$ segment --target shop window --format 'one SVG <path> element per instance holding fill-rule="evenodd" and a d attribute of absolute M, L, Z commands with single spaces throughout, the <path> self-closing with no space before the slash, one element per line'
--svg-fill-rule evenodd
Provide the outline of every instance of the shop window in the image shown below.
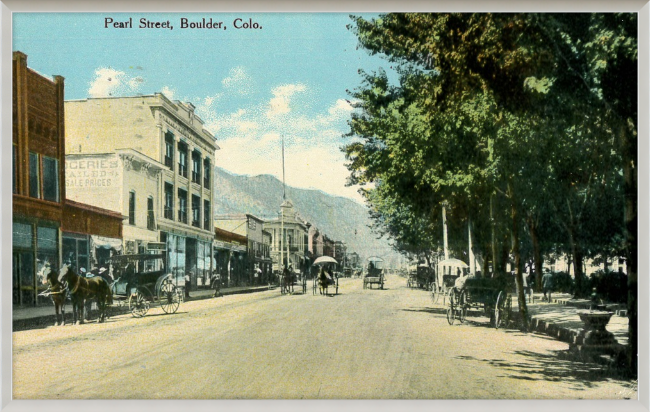
<path fill-rule="evenodd" d="M 88 242 L 86 239 L 82 239 L 64 236 L 63 239 L 62 249 L 63 257 L 63 262 L 72 266 L 73 270 L 78 271 L 83 268 L 89 271 L 92 269 L 89 264 Z"/>
<path fill-rule="evenodd" d="M 187 178 L 188 173 L 187 168 L 187 146 L 184 144 L 179 142 L 178 145 L 179 158 L 178 169 L 178 173 L 182 176 L 186 178 Z"/>
<path fill-rule="evenodd" d="M 44 267 L 48 266 L 55 269 L 59 268 L 58 253 L 58 229 L 46 227 L 37 227 L 37 251 L 36 272 L 41 277 L 44 272 Z M 44 279 L 38 278 L 36 284 L 36 293 L 40 289 L 44 289 L 47 287 L 43 283 Z M 38 303 L 45 303 L 49 302 L 49 298 L 42 297 L 42 302 Z"/>
<path fill-rule="evenodd" d="M 199 227 L 200 227 L 200 197 L 195 195 L 192 195 L 192 226 Z"/>
<path fill-rule="evenodd" d="M 50 157 L 42 156 L 43 172 L 43 198 L 48 201 L 59 202 L 59 173 L 58 160 Z"/>
<path fill-rule="evenodd" d="M 171 169 L 173 169 L 174 159 L 174 135 L 170 132 L 166 132 L 165 137 L 165 153 L 164 164 Z"/>
<path fill-rule="evenodd" d="M 204 208 L 203 225 L 205 230 L 210 230 L 210 221 L 211 217 L 210 208 L 210 204 L 209 200 L 204 200 Z"/>
<path fill-rule="evenodd" d="M 164 216 L 166 219 L 173 220 L 174 207 L 173 186 L 172 184 L 165 182 L 164 189 L 165 193 L 165 197 Z"/>
<path fill-rule="evenodd" d="M 210 161 L 207 157 L 204 161 L 204 179 L 203 184 L 205 188 L 210 189 L 210 180 L 211 172 Z"/>
<path fill-rule="evenodd" d="M 200 180 L 201 176 L 201 156 L 200 152 L 196 151 L 195 150 L 192 154 L 192 182 L 199 184 L 202 182 Z"/>
<path fill-rule="evenodd" d="M 178 211 L 178 221 L 183 223 L 187 223 L 187 191 L 186 191 L 182 189 L 178 189 L 179 208 Z"/>
<path fill-rule="evenodd" d="M 154 201 L 152 196 L 149 196 L 147 200 L 147 228 L 150 230 L 155 230 L 156 228 L 155 222 L 154 207 Z"/>
<path fill-rule="evenodd" d="M 129 224 L 131 225 L 135 225 L 135 221 L 136 201 L 136 195 L 134 191 L 130 191 L 129 194 Z"/>
<path fill-rule="evenodd" d="M 34 153 L 29 153 L 29 196 L 35 198 L 40 198 L 40 171 L 38 155 Z"/>

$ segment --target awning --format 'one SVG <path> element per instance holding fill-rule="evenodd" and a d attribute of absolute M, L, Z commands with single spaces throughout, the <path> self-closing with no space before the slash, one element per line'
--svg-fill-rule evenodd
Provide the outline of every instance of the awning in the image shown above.
<path fill-rule="evenodd" d="M 120 239 L 106 237 L 95 235 L 91 235 L 91 247 L 94 248 L 114 249 L 118 252 L 122 250 L 122 240 Z"/>

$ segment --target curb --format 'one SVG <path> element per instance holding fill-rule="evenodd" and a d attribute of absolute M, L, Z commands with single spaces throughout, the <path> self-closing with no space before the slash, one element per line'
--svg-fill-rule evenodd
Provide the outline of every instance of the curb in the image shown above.
<path fill-rule="evenodd" d="M 12 321 L 12 332 L 40 328 L 38 327 L 52 326 L 56 321 L 56 315 L 52 313 L 51 315 L 40 315 L 28 318 L 20 319 Z M 226 290 L 223 292 L 221 297 L 231 295 L 242 294 L 246 294 L 265 291 L 269 290 L 268 286 L 261 286 L 244 289 L 234 290 Z M 114 305 L 110 307 L 110 313 L 114 315 L 120 315 L 129 313 L 128 308 L 128 304 L 114 304 Z M 184 299 L 182 302 L 188 302 L 216 298 L 210 293 L 206 293 L 205 295 L 201 295 Z M 66 321 L 71 321 L 72 317 L 71 312 L 66 312 Z M 53 306 L 51 311 L 54 312 Z"/>

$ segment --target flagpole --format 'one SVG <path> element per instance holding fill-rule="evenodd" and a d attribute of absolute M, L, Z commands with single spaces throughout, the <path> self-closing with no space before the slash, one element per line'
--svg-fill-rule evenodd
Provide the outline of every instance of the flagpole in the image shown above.
<path fill-rule="evenodd" d="M 285 171 L 284 156 L 284 135 L 282 135 L 282 159 L 283 181 L 283 201 L 281 205 L 281 223 L 280 246 L 280 265 L 279 263 L 280 270 L 283 270 L 284 262 L 283 258 L 284 254 L 284 236 L 285 238 L 284 231 L 284 202 L 286 199 Z"/>

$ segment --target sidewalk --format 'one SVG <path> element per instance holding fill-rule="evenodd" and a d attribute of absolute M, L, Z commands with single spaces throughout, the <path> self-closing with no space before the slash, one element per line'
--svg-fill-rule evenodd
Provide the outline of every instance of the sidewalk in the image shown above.
<path fill-rule="evenodd" d="M 31 307 L 13 308 L 12 318 L 13 330 L 25 329 L 27 324 L 34 324 L 34 326 L 48 324 L 54 324 L 55 320 L 54 308 L 53 305 L 43 305 L 45 306 Z M 248 287 L 240 287 L 222 288 L 221 292 L 223 296 L 238 294 L 252 293 L 269 290 L 269 286 L 250 286 Z M 190 292 L 190 297 L 183 300 L 187 301 L 201 300 L 213 298 L 214 293 L 214 289 L 198 289 Z M 66 321 L 72 322 L 72 310 L 71 303 L 67 301 L 65 307 L 66 317 Z M 114 305 L 119 309 L 120 305 Z"/>
<path fill-rule="evenodd" d="M 543 295 L 535 293 L 533 297 L 533 302 L 527 302 L 528 313 L 530 321 L 529 325 L 530 331 L 548 335 L 569 344 L 571 350 L 580 352 L 583 344 L 580 334 L 585 326 L 577 312 L 581 310 L 589 310 L 592 301 L 581 299 L 573 299 L 567 294 L 553 294 L 551 304 L 542 300 Z M 616 346 L 612 348 L 613 353 L 619 354 L 623 353 L 628 342 L 628 319 L 623 305 L 606 305 L 606 310 L 614 313 L 605 329 L 613 334 L 617 342 Z M 513 320 L 519 324 L 520 318 L 516 297 L 513 297 Z"/>

